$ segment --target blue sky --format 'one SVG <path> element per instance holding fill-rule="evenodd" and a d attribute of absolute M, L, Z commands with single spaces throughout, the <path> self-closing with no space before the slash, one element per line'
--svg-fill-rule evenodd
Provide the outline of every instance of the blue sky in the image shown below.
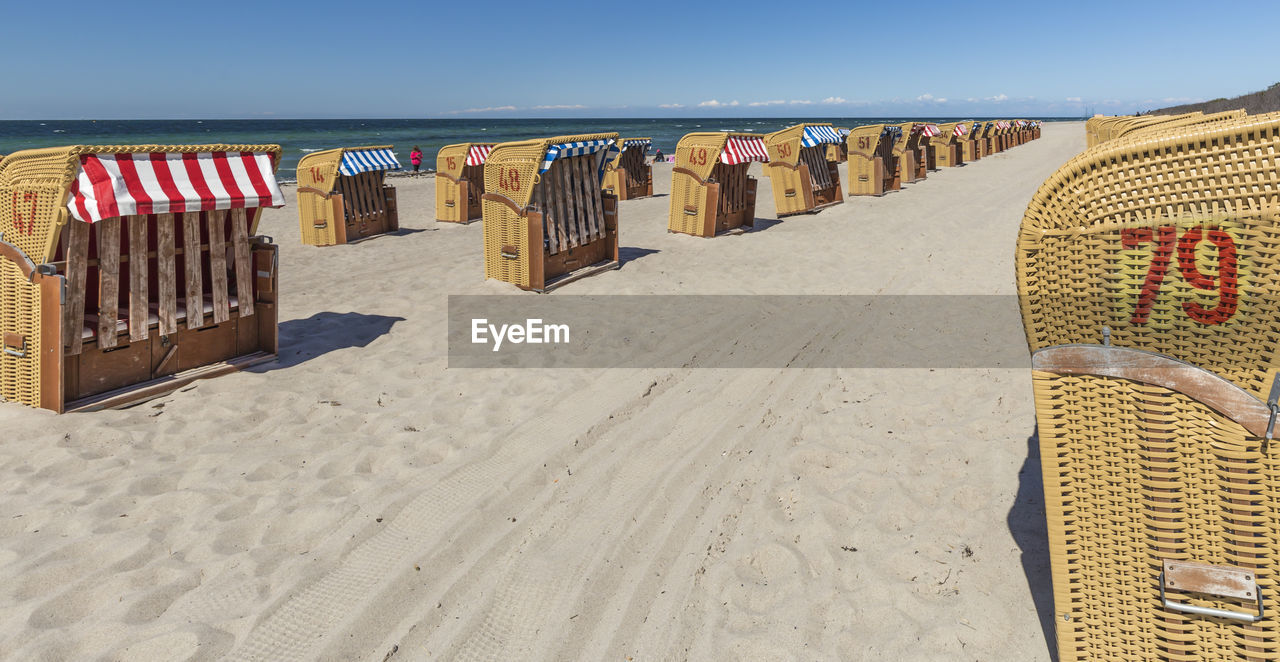
<path fill-rule="evenodd" d="M 1086 112 L 1123 113 L 1256 91 L 1280 80 L 1271 28 L 1280 23 L 1280 2 L 889 3 L 746 1 L 718 6 L 668 0 L 542 3 L 497 1 L 355 2 L 100 2 L 65 1 L 55 4 L 9 2 L 0 31 L 0 119 L 336 117 L 537 117 L 990 115 L 1079 116 Z"/>

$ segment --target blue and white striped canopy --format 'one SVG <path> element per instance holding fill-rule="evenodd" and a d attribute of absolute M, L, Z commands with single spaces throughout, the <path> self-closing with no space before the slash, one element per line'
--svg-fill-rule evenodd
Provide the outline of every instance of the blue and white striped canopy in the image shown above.
<path fill-rule="evenodd" d="M 625 151 L 632 148 L 641 148 L 646 151 L 651 144 L 651 140 L 647 139 L 628 139 L 623 142 L 622 151 Z"/>
<path fill-rule="evenodd" d="M 849 128 L 840 127 L 836 129 L 838 134 L 842 140 L 847 138 L 851 131 L 851 129 Z"/>
<path fill-rule="evenodd" d="M 360 173 L 381 170 L 399 170 L 401 166 L 391 150 L 392 149 L 350 149 L 344 150 L 339 168 L 339 172 L 343 175 L 351 176 Z"/>
<path fill-rule="evenodd" d="M 620 150 L 614 139 L 598 139 L 589 141 L 578 141 L 552 145 L 548 150 L 538 171 L 539 175 L 548 171 L 555 160 L 559 158 L 594 154 L 603 151 L 607 151 L 599 165 L 598 176 L 603 179 L 606 164 L 613 159 Z"/>
<path fill-rule="evenodd" d="M 889 138 L 896 139 L 901 137 L 902 131 L 900 126 L 892 125 L 884 127 L 881 134 L 881 138 Z"/>
<path fill-rule="evenodd" d="M 801 143 L 802 147 L 812 147 L 821 144 L 837 144 L 842 141 L 840 136 L 833 127 L 829 126 L 815 125 L 808 125 L 804 127 L 802 142 Z"/>

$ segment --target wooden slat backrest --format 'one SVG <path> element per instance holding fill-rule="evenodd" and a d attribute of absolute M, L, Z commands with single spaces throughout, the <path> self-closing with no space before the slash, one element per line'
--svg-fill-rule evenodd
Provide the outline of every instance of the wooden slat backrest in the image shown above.
<path fill-rule="evenodd" d="M 148 253 L 148 217 L 143 214 L 128 217 L 129 243 L 129 333 L 131 342 L 148 339 L 149 294 L 148 269 L 149 264 Z"/>
<path fill-rule="evenodd" d="M 209 257 L 210 285 L 213 307 L 212 316 L 215 325 L 230 320 L 226 258 L 226 244 L 225 229 L 228 215 L 226 211 L 212 211 L 206 213 L 206 223 L 209 240 Z"/>
<path fill-rule="evenodd" d="M 156 268 L 158 289 L 158 331 L 163 337 L 178 332 L 177 311 L 177 271 L 175 239 L 175 214 L 162 214 L 157 217 L 157 264 Z"/>
<path fill-rule="evenodd" d="M 232 223 L 232 238 L 236 278 L 236 294 L 238 301 L 239 317 L 247 317 L 253 315 L 255 307 L 252 286 L 253 273 L 252 258 L 249 241 L 247 213 L 245 209 L 233 209 L 231 213 Z"/>
<path fill-rule="evenodd" d="M 102 219 L 94 225 L 97 231 L 97 246 L 99 259 L 98 270 L 99 295 L 98 302 L 98 346 L 106 350 L 117 345 L 116 326 L 118 317 L 120 262 L 120 235 L 121 217 Z"/>
<path fill-rule="evenodd" d="M 603 158 L 603 153 L 555 159 L 534 188 L 531 198 L 544 212 L 544 235 L 549 253 L 554 254 L 587 244 L 605 235 L 604 212 L 598 176 L 599 159 Z"/>
<path fill-rule="evenodd" d="M 69 354 L 78 355 L 82 353 L 84 320 L 86 298 L 89 240 L 89 224 L 77 221 L 72 221 L 67 224 L 67 245 L 66 249 L 67 269 L 67 298 L 63 323 L 64 335 Z"/>
<path fill-rule="evenodd" d="M 203 303 L 204 299 L 202 266 L 200 257 L 201 249 L 200 213 L 196 212 L 187 212 L 182 215 L 183 228 L 186 302 L 186 326 L 190 331 L 204 326 Z"/>

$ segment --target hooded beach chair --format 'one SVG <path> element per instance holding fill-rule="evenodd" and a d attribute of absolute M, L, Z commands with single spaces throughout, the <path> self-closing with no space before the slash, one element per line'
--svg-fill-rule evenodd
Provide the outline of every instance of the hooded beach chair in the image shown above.
<path fill-rule="evenodd" d="M 491 151 L 485 166 L 485 193 L 482 197 L 486 277 L 512 283 L 523 289 L 544 292 L 577 279 L 619 267 L 617 197 L 601 190 L 605 165 L 617 148 L 618 133 L 563 136 L 498 144 Z"/>
<path fill-rule="evenodd" d="M 898 126 L 882 124 L 872 124 L 852 128 L 847 139 L 849 159 L 850 195 L 882 195 L 888 191 L 900 189 L 901 181 L 898 166 L 898 156 L 894 149 L 902 136 L 902 130 Z"/>
<path fill-rule="evenodd" d="M 970 162 L 978 160 L 983 156 L 983 150 L 984 142 L 979 136 L 981 130 L 984 125 L 982 122 L 968 121 L 963 124 L 965 128 L 965 135 L 957 139 L 961 146 L 961 159 L 965 162 Z"/>
<path fill-rule="evenodd" d="M 443 147 L 438 152 L 436 174 L 436 221 L 468 224 L 481 218 L 481 198 L 485 192 L 484 165 L 495 143 L 463 143 Z"/>
<path fill-rule="evenodd" d="M 897 178 L 900 183 L 912 183 L 926 178 L 929 167 L 928 144 L 928 135 L 936 135 L 937 130 L 936 125 L 916 122 L 908 122 L 900 125 L 901 135 L 893 149 L 897 168 Z"/>
<path fill-rule="evenodd" d="M 828 146 L 838 144 L 841 140 L 833 125 L 822 123 L 796 125 L 763 136 L 769 152 L 769 161 L 764 168 L 770 178 L 777 216 L 781 217 L 794 214 L 814 212 L 826 207 L 843 202 L 843 192 L 840 184 L 838 166 L 828 159 Z"/>
<path fill-rule="evenodd" d="M 395 187 L 385 183 L 385 171 L 401 169 L 391 146 L 372 146 L 326 150 L 304 155 L 297 167 L 299 220 L 303 245 L 324 246 L 343 244 L 399 229 Z"/>
<path fill-rule="evenodd" d="M 937 125 L 939 133 L 930 138 L 928 145 L 930 163 L 937 168 L 958 166 L 964 163 L 961 152 L 961 140 L 967 133 L 966 122 L 954 122 Z"/>
<path fill-rule="evenodd" d="M 1113 139 L 1141 134 L 1146 135 L 1163 131 L 1180 130 L 1184 127 L 1196 125 L 1206 129 L 1210 128 L 1208 125 L 1240 119 L 1246 116 L 1246 112 L 1242 109 L 1209 114 L 1185 116 L 1171 120 L 1139 126 L 1124 127 L 1115 132 Z"/>
<path fill-rule="evenodd" d="M 706 237 L 754 225 L 757 181 L 747 173 L 751 162 L 768 163 L 770 158 L 762 136 L 752 133 L 687 133 L 677 144 L 675 165 L 672 171 L 671 199 L 668 231 Z"/>
<path fill-rule="evenodd" d="M 274 359 L 277 354 L 277 249 L 268 237 L 254 236 L 262 207 L 281 207 L 285 202 L 274 175 L 281 149 L 276 145 L 126 146 L 79 146 L 19 151 L 0 163 L 0 399 L 59 412 L 123 406 L 161 395 L 199 378 L 210 377 Z"/>
<path fill-rule="evenodd" d="M 1026 210 L 1017 243 L 1017 279 L 1023 323 L 1032 355 L 1032 375 L 1045 499 L 1059 660 L 1063 662 L 1209 660 L 1251 661 L 1280 659 L 1280 446 L 1273 438 L 1280 406 L 1280 180 L 1280 113 L 1105 141 L 1072 159 L 1042 185 Z"/>
<path fill-rule="evenodd" d="M 646 162 L 646 154 L 652 142 L 649 137 L 638 137 L 620 139 L 620 149 L 610 162 L 606 164 L 603 186 L 606 192 L 617 196 L 619 200 L 625 200 L 653 196 L 652 166 Z"/>

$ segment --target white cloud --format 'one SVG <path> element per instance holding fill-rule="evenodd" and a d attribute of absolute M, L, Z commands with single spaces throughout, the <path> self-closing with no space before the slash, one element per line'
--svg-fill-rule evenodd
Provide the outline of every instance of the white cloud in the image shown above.
<path fill-rule="evenodd" d="M 946 98 L 939 98 L 935 99 L 936 103 L 945 103 L 949 100 Z"/>
<path fill-rule="evenodd" d="M 585 109 L 586 106 L 579 104 L 574 104 L 572 105 L 541 105 L 532 107 L 533 110 L 552 110 L 575 109 Z"/>
<path fill-rule="evenodd" d="M 792 105 L 811 105 L 813 101 L 807 100 L 791 100 L 789 103 Z"/>
<path fill-rule="evenodd" d="M 763 106 L 782 105 L 786 103 L 784 100 L 771 100 L 767 101 L 751 102 L 747 106 L 756 107 Z"/>
<path fill-rule="evenodd" d="M 683 108 L 685 105 L 676 103 L 677 104 L 659 104 L 658 108 L 669 109 L 674 109 Z"/>
<path fill-rule="evenodd" d="M 845 99 L 837 96 L 831 96 L 833 97 L 828 97 L 822 100 L 820 103 L 825 104 L 844 104 L 849 102 Z"/>
<path fill-rule="evenodd" d="M 717 100 L 714 99 L 701 102 L 697 105 L 700 107 L 708 107 L 713 108 L 738 106 L 739 102 L 736 100 L 729 102 L 720 102 Z"/>
<path fill-rule="evenodd" d="M 934 97 L 930 94 L 926 93 L 917 97 L 916 100 L 924 102 L 933 101 Z"/>
<path fill-rule="evenodd" d="M 1004 94 L 1000 94 L 995 96 L 985 98 L 986 101 L 999 102 L 1008 101 L 1008 96 Z"/>
<path fill-rule="evenodd" d="M 508 105 L 505 106 L 477 108 L 449 111 L 443 114 L 479 113 L 496 112 L 509 112 L 519 110 L 514 106 Z"/>
<path fill-rule="evenodd" d="M 1078 103 L 1082 102 L 1082 98 L 1078 97 L 1068 97 L 1064 100 L 1067 102 L 1074 103 Z"/>
<path fill-rule="evenodd" d="M 966 99 L 966 101 L 971 103 L 976 102 L 979 100 L 976 98 L 970 97 Z"/>

